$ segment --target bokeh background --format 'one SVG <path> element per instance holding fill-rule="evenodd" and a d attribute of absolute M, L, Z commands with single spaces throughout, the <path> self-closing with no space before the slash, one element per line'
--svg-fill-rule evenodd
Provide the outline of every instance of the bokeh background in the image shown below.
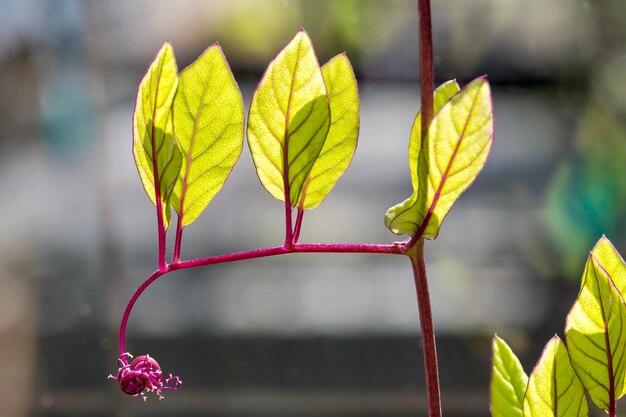
<path fill-rule="evenodd" d="M 302 242 L 391 242 L 397 239 L 384 228 L 383 213 L 411 193 L 406 153 L 410 128 L 419 104 L 417 18 L 414 1 L 333 0 L 128 1 L 2 0 L 0 18 L 0 413 L 1 417 L 260 416 L 426 416 L 417 309 L 409 263 L 397 257 L 354 255 L 293 255 L 173 273 L 157 282 L 143 295 L 130 320 L 128 346 L 136 354 L 150 352 L 168 372 L 180 374 L 186 383 L 163 401 L 127 398 L 106 375 L 116 371 L 117 329 L 125 304 L 136 287 L 155 267 L 156 239 L 154 210 L 140 184 L 131 154 L 131 114 L 137 83 L 162 42 L 172 40 L 181 69 L 217 39 L 223 47 L 247 102 L 266 65 L 302 26 L 311 34 L 321 63 L 345 49 L 358 74 L 361 98 L 361 134 L 354 162 L 322 206 L 305 216 Z M 434 0 L 433 7 L 436 76 L 439 83 L 454 77 L 462 84 L 487 72 L 494 90 L 496 137 L 490 160 L 472 188 L 458 202 L 444 223 L 439 239 L 426 245 L 439 353 L 445 416 L 487 416 L 491 337 L 495 331 L 510 342 L 529 372 L 543 345 L 554 332 L 561 334 L 568 307 L 574 300 L 587 253 L 603 232 L 626 254 L 626 5 L 623 0 Z M 259 185 L 247 147 L 223 190 L 184 235 L 183 258 L 190 258 L 280 244 L 283 232 L 283 209 Z"/>

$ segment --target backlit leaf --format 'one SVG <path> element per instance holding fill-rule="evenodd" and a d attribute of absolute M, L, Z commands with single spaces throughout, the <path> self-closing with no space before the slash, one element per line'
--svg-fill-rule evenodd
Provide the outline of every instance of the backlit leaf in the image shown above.
<path fill-rule="evenodd" d="M 546 345 L 538 362 L 530 375 L 527 389 L 524 397 L 523 406 L 524 417 L 580 417 L 588 415 L 589 409 L 584 389 L 571 364 L 566 347 L 559 337 L 555 335 Z"/>
<path fill-rule="evenodd" d="M 164 214 L 164 228 L 169 225 L 170 216 L 169 201 L 173 186 L 180 170 L 181 162 L 181 157 L 174 142 L 172 132 L 172 118 L 171 109 L 178 82 L 176 61 L 171 45 L 167 41 L 159 51 L 139 84 L 133 116 L 133 154 L 143 186 L 151 201 L 156 204 L 155 196 L 157 187 Z M 156 158 L 157 163 L 155 168 L 153 162 Z M 155 185 L 155 175 L 157 180 Z"/>
<path fill-rule="evenodd" d="M 183 227 L 193 222 L 201 213 L 222 187 L 240 155 L 243 143 L 243 102 L 239 89 L 220 46 L 215 44 L 210 47 L 195 61 L 181 72 L 179 88 L 174 103 L 174 125 L 176 142 L 183 156 L 182 167 L 172 195 L 172 206 L 178 213 Z"/>
<path fill-rule="evenodd" d="M 248 122 L 248 141 L 259 179 L 268 192 L 279 200 L 285 200 L 285 185 L 289 188 L 288 201 L 293 208 L 297 205 L 304 183 L 324 144 L 330 126 L 330 111 L 324 79 L 308 35 L 301 29 L 294 38 L 277 56 L 269 66 L 260 82 L 252 99 Z"/>
<path fill-rule="evenodd" d="M 345 54 L 339 54 L 322 67 L 322 71 L 326 86 L 330 105 L 331 119 L 330 128 L 323 147 L 310 172 L 300 199 L 303 209 L 308 210 L 318 206 L 335 185 L 337 181 L 347 168 L 355 152 L 359 130 L 359 100 L 357 82 L 348 58 Z"/>
<path fill-rule="evenodd" d="M 626 293 L 626 263 L 609 239 L 604 236 L 602 236 L 593 249 L 592 253 L 598 262 L 611 278 L 613 282 L 622 295 L 623 298 Z"/>
<path fill-rule="evenodd" d="M 386 214 L 385 219 L 386 226 L 396 234 L 401 234 L 403 233 L 412 234 L 411 230 L 415 230 L 416 206 L 419 193 L 419 179 L 418 175 L 420 160 L 419 156 L 422 149 L 421 124 L 421 108 L 415 117 L 411 131 L 409 146 L 409 165 L 413 190 L 412 196 L 403 202 L 389 209 Z M 455 80 L 450 80 L 435 89 L 433 107 L 435 115 L 447 101 L 460 91 L 460 88 Z"/>
<path fill-rule="evenodd" d="M 490 388 L 491 394 L 490 409 L 493 417 L 523 417 L 523 408 L 522 410 L 524 394 L 527 388 L 528 378 L 519 360 L 505 341 L 495 335 L 492 343 L 493 355 L 493 362 L 491 383 Z"/>
<path fill-rule="evenodd" d="M 410 148 L 411 166 L 417 165 L 417 176 L 412 174 L 414 192 L 410 198 L 388 210 L 385 220 L 387 227 L 396 234 L 418 235 L 423 238 L 432 239 L 436 238 L 443 220 L 456 200 L 472 183 L 486 162 L 493 140 L 493 119 L 491 93 L 487 78 L 481 77 L 470 83 L 445 103 L 435 115 L 427 133 L 424 143 L 419 146 L 415 134 L 415 127 L 412 133 L 412 144 Z M 454 84 L 444 85 L 440 97 L 435 99 L 435 103 L 445 101 L 445 97 L 455 90 Z M 419 154 L 418 163 L 414 160 Z M 416 151 L 421 147 L 421 152 Z"/>
<path fill-rule="evenodd" d="M 572 364 L 594 404 L 608 412 L 618 399 L 625 394 L 624 378 L 626 370 L 626 304 L 610 276 L 593 253 L 589 257 L 586 265 L 580 292 L 566 320 L 566 338 Z M 602 256 L 603 248 L 597 246 L 593 251 Z"/>

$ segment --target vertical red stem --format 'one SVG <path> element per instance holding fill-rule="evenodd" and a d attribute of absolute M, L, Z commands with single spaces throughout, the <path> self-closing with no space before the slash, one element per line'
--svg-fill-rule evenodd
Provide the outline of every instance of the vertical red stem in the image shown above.
<path fill-rule="evenodd" d="M 429 417 L 441 417 L 441 406 L 437 356 L 431 306 L 424 257 L 424 242 L 421 236 L 415 235 L 409 240 L 408 245 L 414 274 L 421 326 L 428 401 Z M 421 109 L 422 115 L 421 123 L 422 147 L 433 118 L 434 83 L 434 73 L 430 0 L 417 0 L 419 19 L 420 76 Z"/>
<path fill-rule="evenodd" d="M 417 296 L 421 329 L 427 392 L 428 400 L 428 413 L 429 417 L 441 417 L 441 406 L 439 380 L 437 356 L 433 321 L 424 255 L 424 240 L 420 239 L 415 246 L 411 249 L 409 254 L 413 270 Z"/>
<path fill-rule="evenodd" d="M 433 59 L 432 30 L 430 0 L 418 0 L 419 24 L 419 42 L 420 64 L 420 82 L 421 104 L 421 125 L 422 145 L 433 117 L 434 83 L 434 68 Z"/>

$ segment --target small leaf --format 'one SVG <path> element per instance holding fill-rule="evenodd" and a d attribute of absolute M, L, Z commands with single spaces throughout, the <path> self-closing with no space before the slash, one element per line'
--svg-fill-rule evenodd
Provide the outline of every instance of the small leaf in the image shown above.
<path fill-rule="evenodd" d="M 606 236 L 602 236 L 593 249 L 592 252 L 597 261 L 608 274 L 623 297 L 626 293 L 626 263 L 614 246 Z"/>
<path fill-rule="evenodd" d="M 339 54 L 322 67 L 322 71 L 329 97 L 331 120 L 330 128 L 323 147 L 310 172 L 300 199 L 302 207 L 307 210 L 317 207 L 331 190 L 350 163 L 356 149 L 359 130 L 359 100 L 357 82 L 349 60 L 345 54 Z"/>
<path fill-rule="evenodd" d="M 420 152 L 416 150 L 415 127 L 412 133 L 412 145 L 410 149 L 411 165 L 418 167 L 417 176 L 412 175 L 414 191 L 410 198 L 388 210 L 385 221 L 388 228 L 396 234 L 418 235 L 422 238 L 433 239 L 437 237 L 442 222 L 456 200 L 472 183 L 486 162 L 493 140 L 493 119 L 491 95 L 489 84 L 483 76 L 470 83 L 443 105 L 434 117 Z M 454 85 L 448 84 L 435 102 L 445 101 L 445 96 L 454 90 Z M 418 162 L 413 161 L 418 154 Z"/>
<path fill-rule="evenodd" d="M 239 89 L 221 48 L 217 43 L 210 47 L 195 61 L 180 73 L 180 83 L 174 103 L 174 122 L 176 142 L 183 156 L 182 168 L 176 182 L 172 199 L 172 205 L 179 214 L 182 228 L 196 220 L 223 185 L 239 157 L 243 146 L 243 101 Z"/>
<path fill-rule="evenodd" d="M 285 200 L 285 185 L 290 190 L 287 199 L 292 208 L 297 205 L 304 183 L 324 144 L 330 126 L 330 110 L 324 80 L 308 34 L 301 29 L 294 38 L 277 56 L 269 66 L 260 82 L 252 99 L 248 122 L 248 141 L 259 179 L 268 192 L 279 200 Z"/>
<path fill-rule="evenodd" d="M 530 376 L 523 403 L 524 417 L 574 417 L 587 416 L 589 411 L 584 389 L 571 364 L 566 347 L 559 337 L 555 335 L 545 347 L 540 358 Z"/>
<path fill-rule="evenodd" d="M 164 228 L 168 228 L 170 217 L 169 201 L 173 186 L 181 166 L 181 157 L 173 140 L 171 107 L 178 83 L 176 60 L 171 45 L 167 41 L 159 51 L 139 84 L 133 118 L 133 154 L 143 186 L 150 200 L 156 204 L 155 196 L 157 187 L 161 200 L 164 216 Z M 155 168 L 153 162 L 156 158 L 157 163 Z M 158 179 L 155 185 L 155 175 Z"/>
<path fill-rule="evenodd" d="M 505 341 L 495 335 L 492 342 L 493 354 L 493 363 L 491 385 L 490 384 L 491 396 L 490 409 L 493 417 L 523 417 L 523 409 L 522 409 L 524 394 L 527 388 L 528 378 L 519 360 Z"/>
<path fill-rule="evenodd" d="M 412 126 L 409 145 L 409 165 L 413 190 L 412 196 L 403 202 L 389 209 L 386 214 L 385 219 L 386 226 L 396 234 L 400 234 L 404 233 L 411 234 L 414 229 L 415 215 L 415 207 L 419 193 L 419 156 L 422 149 L 421 126 L 421 108 L 415 118 Z M 455 80 L 450 80 L 439 86 L 434 92 L 434 101 L 433 106 L 435 115 L 439 111 L 444 104 L 460 91 L 460 88 Z"/>
<path fill-rule="evenodd" d="M 610 276 L 592 252 L 586 264 L 581 290 L 566 320 L 566 338 L 572 364 L 594 404 L 608 412 L 626 391 L 624 380 L 626 369 L 626 304 Z M 601 247 L 595 246 L 596 253 L 603 252 Z"/>

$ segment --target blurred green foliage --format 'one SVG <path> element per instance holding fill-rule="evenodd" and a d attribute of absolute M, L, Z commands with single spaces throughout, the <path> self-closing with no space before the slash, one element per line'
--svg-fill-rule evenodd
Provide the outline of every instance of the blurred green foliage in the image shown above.
<path fill-rule="evenodd" d="M 626 207 L 626 126 L 616 117 L 614 112 L 597 100 L 588 105 L 581 118 L 574 144 L 573 155 L 558 166 L 547 190 L 546 200 L 545 221 L 548 232 L 560 255 L 560 263 L 566 275 L 574 276 L 580 265 L 580 260 L 596 239 L 604 233 L 610 237 L 624 235 L 624 214 Z"/>

